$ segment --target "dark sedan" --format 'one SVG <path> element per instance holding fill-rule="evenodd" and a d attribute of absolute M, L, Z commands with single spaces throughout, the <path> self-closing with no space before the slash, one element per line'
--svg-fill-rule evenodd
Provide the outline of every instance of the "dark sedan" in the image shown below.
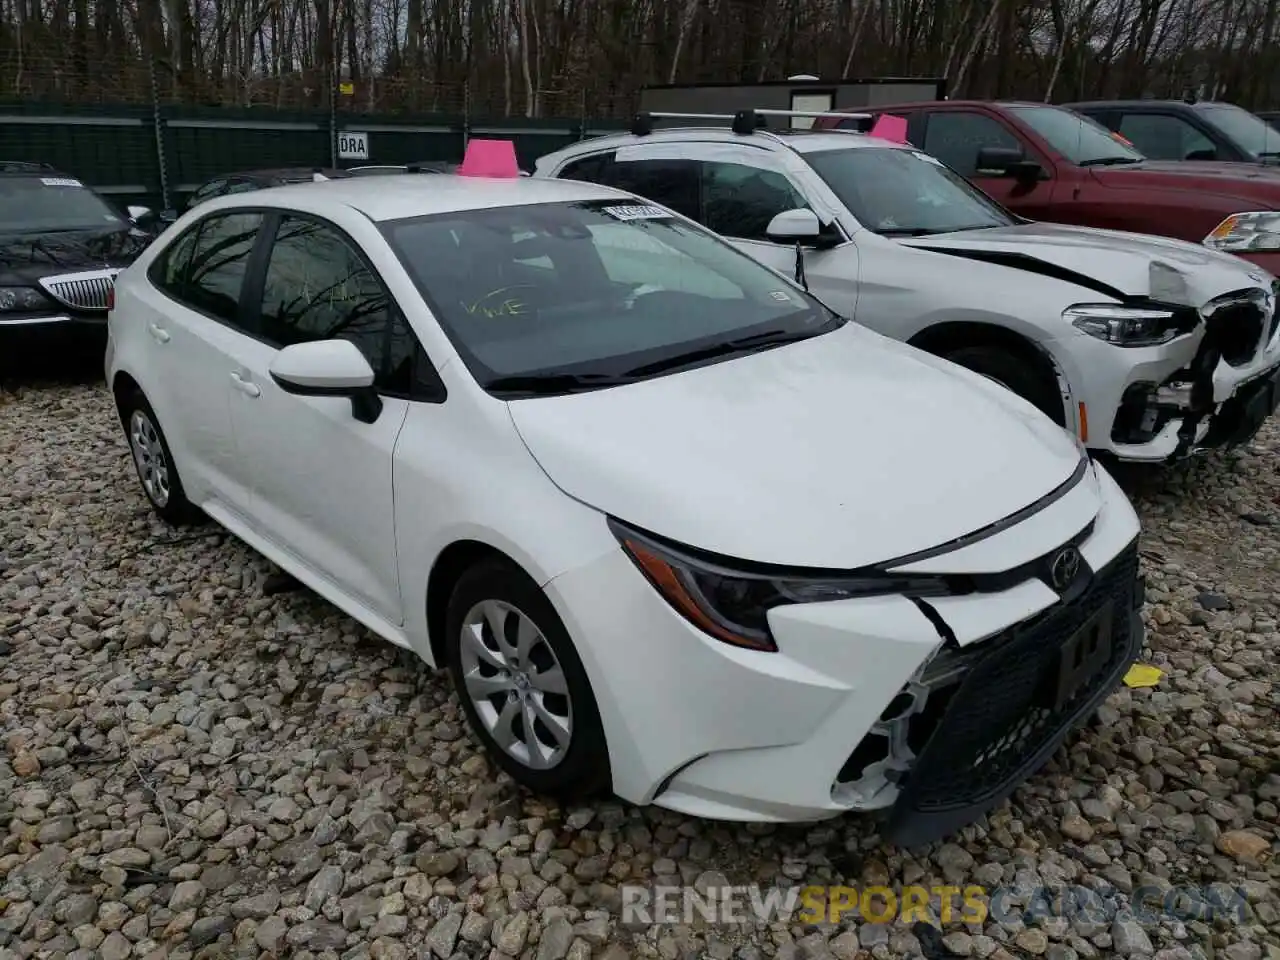
<path fill-rule="evenodd" d="M 47 330 L 95 328 L 103 332 L 115 275 L 131 263 L 156 235 L 159 224 L 147 208 L 131 206 L 126 216 L 80 180 L 41 162 L 0 161 L 0 336 L 7 341 L 20 333 L 32 334 Z"/>

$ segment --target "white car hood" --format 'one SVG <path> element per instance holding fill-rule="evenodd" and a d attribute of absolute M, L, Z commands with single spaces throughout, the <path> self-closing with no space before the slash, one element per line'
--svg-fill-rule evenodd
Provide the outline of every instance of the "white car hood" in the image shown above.
<path fill-rule="evenodd" d="M 738 559 L 785 565 L 849 569 L 938 546 L 998 521 L 1044 497 L 1071 477 L 1083 456 L 1072 438 L 1029 404 L 968 371 L 849 323 L 834 332 L 801 342 L 637 383 L 567 396 L 516 400 L 507 404 L 517 430 L 543 470 L 567 494 L 621 520 L 687 545 Z"/>
<path fill-rule="evenodd" d="M 924 249 L 1022 256 L 1077 275 L 1082 286 L 1101 285 L 1127 297 L 1149 297 L 1166 302 L 1198 307 L 1222 294 L 1261 285 L 1266 280 L 1261 270 L 1241 259 L 1184 241 L 1126 232 L 1044 223 L 1028 224 L 902 239 L 901 244 Z"/>

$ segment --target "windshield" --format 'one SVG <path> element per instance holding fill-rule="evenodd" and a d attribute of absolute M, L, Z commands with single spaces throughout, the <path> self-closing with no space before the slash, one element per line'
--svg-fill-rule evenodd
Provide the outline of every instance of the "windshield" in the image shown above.
<path fill-rule="evenodd" d="M 918 151 L 891 148 L 865 147 L 829 150 L 805 154 L 806 160 L 864 227 L 886 236 L 918 235 L 1006 226 L 1020 222 L 1006 211 L 934 157 Z"/>
<path fill-rule="evenodd" d="M 1147 159 L 1139 151 L 1121 142 L 1116 136 L 1096 122 L 1066 109 L 1052 106 L 1016 105 L 1007 107 L 1008 112 L 1028 125 L 1065 159 L 1082 166 L 1135 163 Z"/>
<path fill-rule="evenodd" d="M 34 233 L 102 229 L 118 226 L 124 222 L 102 199 L 75 179 L 60 176 L 30 177 L 0 177 L 0 233 Z"/>
<path fill-rule="evenodd" d="M 1256 157 L 1280 155 L 1280 132 L 1255 115 L 1235 105 L 1222 103 L 1198 105 L 1198 109 L 1207 122 L 1219 129 L 1244 150 Z"/>
<path fill-rule="evenodd" d="M 383 224 L 384 234 L 477 380 L 493 392 L 539 392 L 536 381 L 545 377 L 551 386 L 567 385 L 570 378 L 588 378 L 593 385 L 608 385 L 608 379 L 635 379 L 703 360 L 826 332 L 843 321 L 774 273 L 702 228 L 683 223 L 659 207 L 621 200 L 499 207 L 394 221 Z M 750 336 L 769 343 L 739 344 Z"/>

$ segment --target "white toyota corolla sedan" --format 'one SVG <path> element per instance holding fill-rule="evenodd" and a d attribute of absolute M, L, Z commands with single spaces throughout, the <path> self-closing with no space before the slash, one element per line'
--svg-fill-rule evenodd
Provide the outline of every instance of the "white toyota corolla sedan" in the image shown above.
<path fill-rule="evenodd" d="M 714 234 L 619 190 L 571 181 L 438 175 L 288 186 L 213 200 L 186 214 L 117 279 L 106 369 L 144 492 L 158 515 L 175 523 L 207 515 L 378 634 L 449 671 L 473 730 L 500 766 L 533 791 L 580 798 L 604 789 L 632 802 L 728 820 L 808 821 L 859 810 L 886 814 L 886 837 L 908 846 L 949 834 L 1007 796 L 1117 684 L 1143 644 L 1136 515 L 1120 489 L 1070 435 L 1018 397 L 974 373 L 848 322 Z"/>

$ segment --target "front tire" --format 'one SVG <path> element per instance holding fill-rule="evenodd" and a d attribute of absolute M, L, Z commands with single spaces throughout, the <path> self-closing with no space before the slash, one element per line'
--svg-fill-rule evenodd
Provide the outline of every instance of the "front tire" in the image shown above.
<path fill-rule="evenodd" d="M 1057 423 L 1062 424 L 1064 420 L 1063 403 L 1056 383 L 1047 381 L 1042 372 L 1014 353 L 998 347 L 973 346 L 959 348 L 944 354 L 944 358 L 983 376 L 1002 386 L 1031 403 Z"/>
<path fill-rule="evenodd" d="M 173 526 L 183 526 L 201 522 L 204 516 L 188 499 L 168 445 L 153 409 L 140 391 L 134 390 L 125 396 L 119 408 L 120 417 L 134 464 L 143 492 L 155 513 L 163 520 Z"/>
<path fill-rule="evenodd" d="M 539 794 L 567 800 L 584 800 L 611 786 L 607 747 L 599 712 L 586 672 L 563 623 L 542 591 L 523 571 L 507 561 L 488 559 L 462 574 L 453 591 L 446 614 L 446 661 L 467 719 L 495 763 L 522 785 Z"/>

